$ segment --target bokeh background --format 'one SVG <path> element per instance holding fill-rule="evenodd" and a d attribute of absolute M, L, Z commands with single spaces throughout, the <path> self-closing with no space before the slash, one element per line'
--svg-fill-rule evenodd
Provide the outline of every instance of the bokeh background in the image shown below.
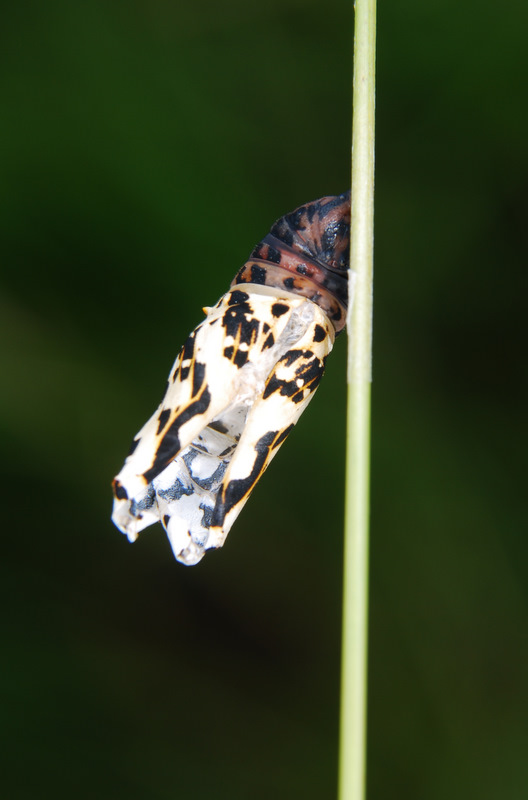
<path fill-rule="evenodd" d="M 50 0 L 4 4 L 0 37 L 2 123 L 0 129 L 1 332 L 2 546 L 2 792 L 7 798 L 195 799 L 334 798 L 337 766 L 346 340 L 340 336 L 318 395 L 258 488 L 222 549 L 191 569 L 175 563 L 161 528 L 151 529 L 132 547 L 110 523 L 110 480 L 120 467 L 131 439 L 161 399 L 166 376 L 182 342 L 276 218 L 305 202 L 349 187 L 352 9 L 344 0 L 280 0 L 185 3 L 178 0 Z M 407 0 L 380 4 L 378 46 L 375 334 L 374 343 L 368 797 L 412 800 L 526 798 L 528 789 L 528 629 L 526 283 L 528 189 L 527 4 Z"/>

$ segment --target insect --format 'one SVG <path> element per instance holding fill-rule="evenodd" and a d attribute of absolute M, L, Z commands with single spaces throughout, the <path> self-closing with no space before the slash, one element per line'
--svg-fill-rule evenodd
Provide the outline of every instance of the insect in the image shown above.
<path fill-rule="evenodd" d="M 152 417 L 137 434 L 121 471 L 113 481 L 114 505 L 112 518 L 117 527 L 133 542 L 144 528 L 161 520 L 177 559 L 187 565 L 196 564 L 208 549 L 220 547 L 258 480 L 312 398 L 323 374 L 326 358 L 345 323 L 348 297 L 347 277 L 350 227 L 350 192 L 337 196 L 325 197 L 305 205 L 278 220 L 234 278 L 230 288 L 214 307 L 203 309 L 206 316 L 185 342 L 169 375 L 165 397 Z"/>

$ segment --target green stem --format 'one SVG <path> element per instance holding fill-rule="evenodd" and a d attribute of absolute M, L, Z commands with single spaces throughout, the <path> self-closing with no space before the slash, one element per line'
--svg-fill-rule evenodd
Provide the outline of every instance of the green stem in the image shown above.
<path fill-rule="evenodd" d="M 351 220 L 351 296 L 353 300 L 348 322 L 349 339 L 346 490 L 344 560 L 339 794 L 339 800 L 361 800 L 365 797 L 367 664 L 369 486 L 370 400 L 372 333 L 374 146 L 375 54 L 376 0 L 356 0 L 353 111 Z"/>

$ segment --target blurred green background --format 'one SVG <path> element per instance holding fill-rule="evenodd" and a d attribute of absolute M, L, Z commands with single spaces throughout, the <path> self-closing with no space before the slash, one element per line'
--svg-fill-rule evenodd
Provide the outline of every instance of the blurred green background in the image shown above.
<path fill-rule="evenodd" d="M 2 387 L 0 395 L 4 505 L 2 560 L 2 793 L 9 798 L 282 800 L 334 798 L 336 792 L 345 400 L 345 336 L 339 338 L 320 391 L 232 530 L 225 548 L 192 569 L 175 563 L 161 528 L 151 529 L 132 547 L 110 522 L 110 484 L 135 434 L 160 401 L 167 375 L 180 345 L 276 218 L 305 202 L 349 187 L 352 8 L 342 0 L 269 0 L 263 4 L 134 0 L 50 0 L 12 3 L 2 11 L 0 165 Z M 526 38 L 528 6 L 406 0 L 379 6 L 376 197 L 376 263 L 373 410 L 371 599 L 368 797 L 412 800 L 526 798 L 528 790 L 528 557 L 526 501 L 527 400 L 525 271 L 528 240 L 528 126 Z"/>

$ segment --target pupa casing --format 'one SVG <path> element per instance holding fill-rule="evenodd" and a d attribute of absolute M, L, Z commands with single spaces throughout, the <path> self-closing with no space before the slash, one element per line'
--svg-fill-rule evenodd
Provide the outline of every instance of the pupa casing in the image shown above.
<path fill-rule="evenodd" d="M 234 278 L 230 289 L 214 307 L 204 309 L 206 317 L 187 339 L 169 375 L 166 393 L 161 405 L 133 440 L 131 450 L 120 473 L 114 478 L 114 524 L 132 540 L 147 526 L 159 520 L 166 529 L 176 559 L 188 565 L 197 563 L 208 549 L 220 547 L 258 480 L 308 404 L 323 374 L 326 358 L 345 323 L 348 298 L 347 287 L 350 217 L 350 194 L 316 200 L 279 219 Z"/>

